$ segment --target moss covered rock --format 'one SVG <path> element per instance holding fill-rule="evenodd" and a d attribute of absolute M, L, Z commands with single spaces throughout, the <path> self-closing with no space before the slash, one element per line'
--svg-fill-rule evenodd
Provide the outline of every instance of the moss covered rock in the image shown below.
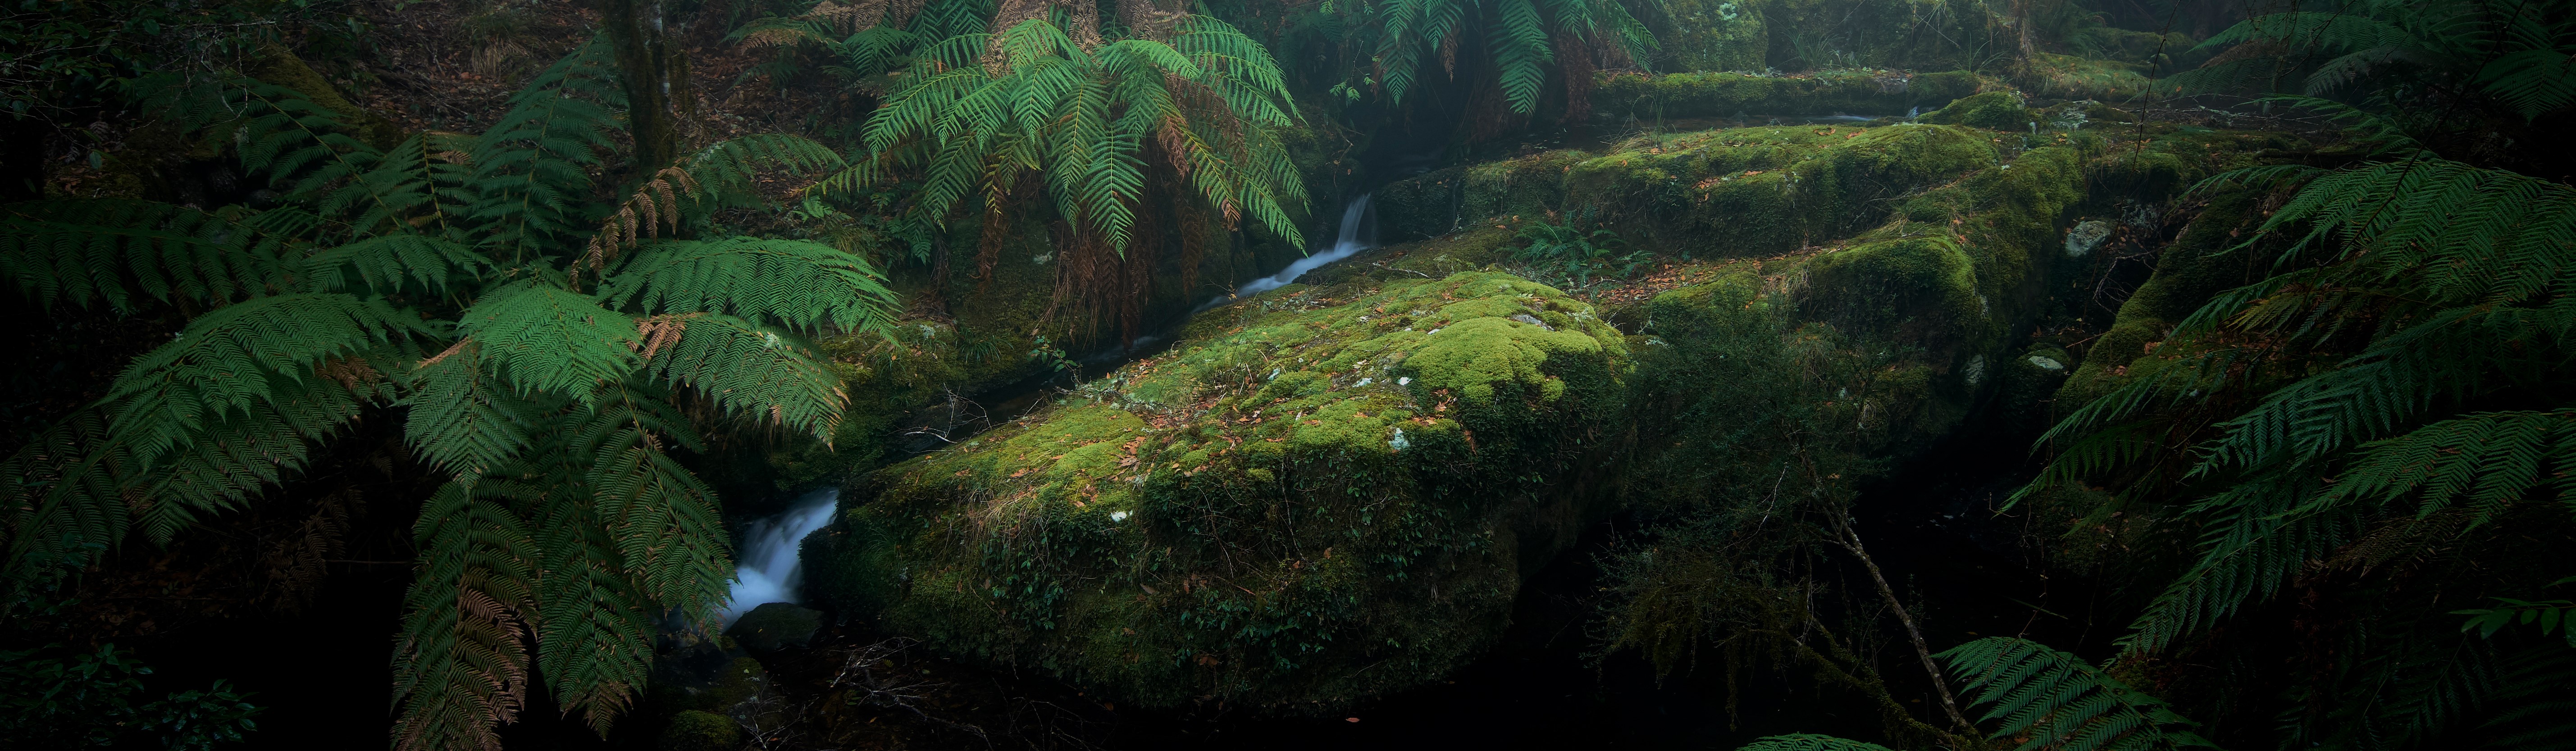
<path fill-rule="evenodd" d="M 1986 92 L 1958 99 L 1939 110 L 1920 115 L 1920 121 L 1929 123 L 1961 125 L 1996 130 L 2021 131 L 2045 117 L 2031 110 L 2026 99 L 2020 92 L 2006 90 Z"/>
<path fill-rule="evenodd" d="M 1613 439 L 1628 359 L 1622 339 L 1584 303 L 1542 285 L 1497 273 L 1461 273 L 1444 278 L 1344 286 L 1345 298 L 1300 285 L 1200 317 L 1169 354 L 1132 364 L 1031 418 L 995 429 L 962 446 L 894 465 L 874 475 L 880 492 L 805 544 L 814 595 L 847 614 L 870 614 L 951 652 L 1042 669 L 1128 702 L 1158 707 L 1209 697 L 1291 711 L 1324 710 L 1428 680 L 1472 659 L 1504 628 L 1523 573 L 1550 558 L 1602 504 L 1583 474 Z"/>
<path fill-rule="evenodd" d="M 740 728 L 735 721 L 723 715 L 704 711 L 689 710 L 680 712 L 671 718 L 654 747 L 660 751 L 731 751 L 741 746 Z"/>
<path fill-rule="evenodd" d="M 1964 71 L 1917 74 L 1893 70 L 1840 70 L 1790 76 L 1727 72 L 1686 72 L 1666 74 L 1602 74 L 1592 98 L 1596 112 L 1645 120 L 1718 117 L 1732 118 L 1813 115 L 1905 115 L 1914 109 L 1933 110 L 1979 90 L 1979 77 Z"/>

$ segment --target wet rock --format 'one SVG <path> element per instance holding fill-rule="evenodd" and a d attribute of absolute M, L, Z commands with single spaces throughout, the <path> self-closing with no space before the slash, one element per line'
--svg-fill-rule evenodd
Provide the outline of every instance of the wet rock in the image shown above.
<path fill-rule="evenodd" d="M 760 605 L 736 619 L 724 633 L 753 655 L 766 655 L 785 650 L 805 648 L 823 624 L 822 612 L 789 603 L 775 602 Z"/>

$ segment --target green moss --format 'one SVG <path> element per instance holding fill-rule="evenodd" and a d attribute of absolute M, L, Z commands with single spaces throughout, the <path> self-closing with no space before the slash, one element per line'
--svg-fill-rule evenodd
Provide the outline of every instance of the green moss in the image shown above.
<path fill-rule="evenodd" d="M 1597 112 L 1652 121 L 1665 118 L 1752 117 L 1847 114 L 1902 115 L 1915 108 L 1934 109 L 1977 91 L 1980 82 L 1974 74 L 1963 71 L 1917 74 L 1898 71 L 1846 70 L 1789 76 L 1718 72 L 1688 72 L 1665 74 L 1601 74 L 1592 99 Z"/>
<path fill-rule="evenodd" d="M 1560 550 L 1587 502 L 1548 490 L 1547 482 L 1584 467 L 1568 446 L 1599 446 L 1611 432 L 1627 361 L 1624 343 L 1588 306 L 1542 285 L 1497 273 L 1336 288 L 1294 286 L 1199 317 L 1170 353 L 1133 364 L 1086 386 L 1039 416 L 993 429 L 962 446 L 892 466 L 876 474 L 877 497 L 851 510 L 815 551 L 816 592 L 834 608 L 872 613 L 951 652 L 1045 670 L 1130 702 L 1161 707 L 1208 695 L 1289 710 L 1323 710 L 1433 678 L 1469 659 L 1504 627 L 1521 569 Z"/>
<path fill-rule="evenodd" d="M 1668 254 L 1695 257 L 1735 257 L 1783 253 L 1845 237 L 1879 223 L 1886 216 L 1887 199 L 1953 180 L 1962 174 L 1993 165 L 1997 155 L 1986 137 L 1954 128 L 1902 125 L 1874 128 L 1843 126 L 1742 128 L 1630 140 L 1614 152 L 1579 164 L 1567 176 L 1569 204 L 1602 207 L 1611 227 L 1636 242 Z"/>
<path fill-rule="evenodd" d="M 1984 92 L 1956 100 L 1941 109 L 1920 115 L 1921 122 L 1959 125 L 1988 129 L 2020 132 L 2026 130 L 2028 124 L 2044 118 L 2030 110 L 2021 92 L 2005 90 Z"/>
<path fill-rule="evenodd" d="M 689 709 L 673 716 L 654 746 L 661 751 L 731 751 L 741 745 L 740 728 L 734 720 L 720 714 Z"/>

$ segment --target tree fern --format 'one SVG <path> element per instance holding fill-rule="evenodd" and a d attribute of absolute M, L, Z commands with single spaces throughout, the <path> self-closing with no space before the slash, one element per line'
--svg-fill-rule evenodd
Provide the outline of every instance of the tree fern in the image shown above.
<path fill-rule="evenodd" d="M 626 206 L 603 205 L 591 175 L 614 167 L 617 90 L 600 45 L 586 45 L 522 91 L 498 126 L 479 136 L 423 134 L 381 152 L 353 139 L 332 114 L 272 85 L 224 77 L 160 89 L 154 106 L 184 130 L 233 139 L 246 171 L 285 189 L 282 207 L 208 212 L 139 202 L 57 202 L 0 208 L 0 264 L 31 303 L 199 311 L 172 340 L 132 360 L 107 394 L 9 457 L 6 585 L 21 593 L 51 584 L 139 531 L 164 541 L 204 517 L 248 504 L 307 469 L 319 446 L 348 432 L 364 410 L 399 409 L 405 445 L 446 481 L 413 529 L 420 554 L 395 655 L 398 749 L 497 748 L 496 726 L 517 716 L 539 674 L 567 712 L 580 710 L 603 734 L 644 683 L 657 617 L 668 611 L 698 622 L 714 617 L 732 570 L 715 495 L 675 454 L 702 448 L 683 401 L 828 437 L 847 397 L 796 332 L 883 332 L 898 302 L 870 264 L 829 246 L 791 241 L 654 239 L 701 226 L 712 207 L 756 200 L 759 179 L 843 167 L 838 155 L 801 137 L 756 136 L 710 145 L 656 171 Z"/>
<path fill-rule="evenodd" d="M 1398 102 L 1418 84 L 1425 60 L 1442 59 L 1441 67 L 1454 76 L 1454 59 L 1462 32 L 1481 29 L 1482 44 L 1497 70 L 1499 85 L 1512 112 L 1526 114 L 1535 110 L 1546 74 L 1544 65 L 1554 60 L 1554 40 L 1566 37 L 1583 44 L 1618 48 L 1641 62 L 1656 47 L 1652 36 L 1621 2 L 1609 0 L 1392 0 L 1384 3 L 1352 3 L 1343 7 L 1366 23 L 1376 40 L 1373 59 L 1386 96 Z"/>
<path fill-rule="evenodd" d="M 1996 738 L 2023 739 L 2018 749 L 2062 749 L 2066 751 L 2105 749 L 2216 748 L 2186 728 L 2197 725 L 2167 709 L 2164 704 L 2066 653 L 2030 641 L 2006 637 L 1988 637 L 1942 652 L 1938 656 L 1962 682 L 1971 707 L 1989 706 L 1981 722 L 1997 722 Z"/>
<path fill-rule="evenodd" d="M 1283 206 L 1303 203 L 1305 190 L 1269 128 L 1287 125 L 1295 112 L 1275 63 L 1262 48 L 1229 25 L 1200 15 L 1181 19 L 1171 42 L 1127 38 L 1088 49 L 1045 18 L 1024 21 L 993 36 L 963 35 L 930 46 L 908 74 L 907 84 L 870 118 L 865 132 L 872 157 L 816 186 L 824 192 L 847 191 L 883 178 L 889 166 L 919 166 L 928 170 L 919 211 L 941 222 L 966 199 L 979 195 L 995 211 L 1026 174 L 1041 180 L 1058 213 L 1122 254 L 1131 239 L 1136 207 L 1146 190 L 1146 144 L 1162 145 L 1176 175 L 1229 223 L 1246 214 L 1271 233 L 1295 245 L 1303 242 Z"/>

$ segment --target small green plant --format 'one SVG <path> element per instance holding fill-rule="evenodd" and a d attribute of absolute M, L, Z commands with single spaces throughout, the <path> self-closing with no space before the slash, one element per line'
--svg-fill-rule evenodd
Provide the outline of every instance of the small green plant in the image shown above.
<path fill-rule="evenodd" d="M 1078 363 L 1054 342 L 1043 336 L 1036 336 L 1028 356 L 1048 373 L 1061 373 L 1076 368 Z"/>
<path fill-rule="evenodd" d="M 1533 275 L 1558 277 L 1576 287 L 1589 287 L 1595 275 L 1626 277 L 1645 263 L 1650 254 L 1643 251 L 1621 252 L 1627 245 L 1615 232 L 1595 226 L 1588 231 L 1582 228 L 1597 212 L 1588 208 L 1568 214 L 1563 223 L 1537 222 L 1523 229 L 1517 237 L 1530 243 L 1519 256 L 1532 266 Z"/>
<path fill-rule="evenodd" d="M 56 644 L 24 651 L 0 651 L 0 726 L 7 726 L 14 742 L 29 748 L 67 749 L 129 745 L 137 738 L 152 737 L 172 751 L 203 751 L 239 741 L 256 726 L 251 718 L 261 711 L 218 679 L 208 689 L 177 692 L 155 701 L 137 703 L 145 689 L 141 678 L 154 670 L 108 643 L 92 653 L 75 652 Z"/>

